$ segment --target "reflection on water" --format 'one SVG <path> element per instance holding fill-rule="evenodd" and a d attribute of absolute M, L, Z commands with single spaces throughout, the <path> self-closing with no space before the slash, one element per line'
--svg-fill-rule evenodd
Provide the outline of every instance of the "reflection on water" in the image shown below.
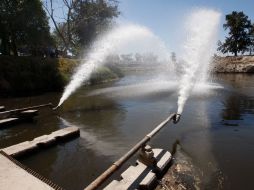
<path fill-rule="evenodd" d="M 65 102 L 56 113 L 46 108 L 41 111 L 35 122 L 17 125 L 0 131 L 0 147 L 12 145 L 51 132 L 60 128 L 72 125 L 78 126 L 81 130 L 80 138 L 52 147 L 21 159 L 20 161 L 51 180 L 67 189 L 82 189 L 107 168 L 113 162 L 133 146 L 139 140 L 170 113 L 176 111 L 177 94 L 173 87 L 168 89 L 164 87 L 170 84 L 158 81 L 149 84 L 149 80 L 143 84 L 135 84 L 135 80 L 141 81 L 142 76 L 131 76 L 114 83 L 82 88 Z M 254 75 L 216 75 L 216 82 L 225 88 L 216 87 L 208 91 L 202 88 L 194 93 L 188 101 L 180 121 L 177 125 L 169 125 L 150 142 L 153 147 L 160 147 L 171 150 L 175 141 L 179 140 L 182 147 L 186 154 L 191 157 L 195 165 L 199 167 L 202 173 L 202 180 L 206 185 L 206 189 L 252 189 L 252 182 L 254 167 L 252 163 L 254 159 L 254 130 L 253 126 L 254 118 Z M 40 96 L 28 98 L 0 99 L 0 105 L 4 105 L 8 108 L 20 107 L 50 102 L 54 104 L 58 102 L 60 94 L 51 93 Z M 136 92 L 143 95 L 135 95 Z"/>
<path fill-rule="evenodd" d="M 223 119 L 228 120 L 240 120 L 241 118 L 241 101 L 243 100 L 239 99 L 239 96 L 231 95 L 233 96 L 229 96 L 226 100 L 226 102 L 224 102 L 224 104 L 225 110 L 224 108 L 223 113 L 222 115 Z"/>

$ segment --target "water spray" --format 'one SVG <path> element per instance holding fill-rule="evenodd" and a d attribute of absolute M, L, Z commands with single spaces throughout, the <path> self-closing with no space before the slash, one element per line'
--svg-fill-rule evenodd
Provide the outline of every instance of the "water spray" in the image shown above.
<path fill-rule="evenodd" d="M 73 75 L 68 85 L 66 86 L 62 96 L 59 101 L 58 106 L 59 106 L 78 88 L 85 82 L 89 79 L 92 73 L 99 67 L 105 63 L 107 56 L 113 53 L 122 53 L 121 51 L 129 50 L 133 51 L 133 48 L 128 48 L 131 44 L 135 44 L 134 51 L 148 52 L 150 51 L 155 52 L 162 58 L 169 59 L 168 51 L 164 43 L 155 35 L 147 28 L 142 26 L 131 24 L 125 24 L 116 27 L 102 36 L 96 40 L 88 53 L 84 62 L 78 67 L 76 71 Z"/>
<path fill-rule="evenodd" d="M 220 13 L 216 11 L 209 9 L 198 9 L 193 12 L 187 20 L 186 29 L 187 27 L 187 39 L 184 45 L 182 60 L 184 69 L 183 74 L 180 81 L 178 103 L 178 109 L 177 113 L 181 114 L 183 110 L 185 104 L 197 82 L 201 84 L 206 82 L 208 74 L 209 65 L 210 61 L 215 49 L 215 45 L 217 40 L 216 36 L 220 19 Z"/>

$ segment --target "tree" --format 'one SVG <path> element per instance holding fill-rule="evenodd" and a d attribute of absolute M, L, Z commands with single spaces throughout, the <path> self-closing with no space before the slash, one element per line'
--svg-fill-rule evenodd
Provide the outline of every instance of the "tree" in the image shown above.
<path fill-rule="evenodd" d="M 252 56 L 252 52 L 254 51 L 254 25 L 253 23 L 249 32 L 249 36 L 250 42 L 248 48 L 250 56 L 251 54 Z"/>
<path fill-rule="evenodd" d="M 37 55 L 40 50 L 53 44 L 52 37 L 51 39 L 47 16 L 45 12 L 42 7 L 42 4 L 40 0 L 2 0 L 0 3 L 0 34 L 2 50 L 2 54 L 8 55 L 12 52 L 14 55 L 18 55 L 18 48 L 24 48 L 29 49 L 31 54 Z"/>
<path fill-rule="evenodd" d="M 238 12 L 234 11 L 230 14 L 226 15 L 226 22 L 223 26 L 225 30 L 229 30 L 229 35 L 226 39 L 224 43 L 223 43 L 219 41 L 218 46 L 219 44 L 218 50 L 222 52 L 222 53 L 226 53 L 228 52 L 233 53 L 236 57 L 238 53 L 245 53 L 248 49 L 248 47 L 250 43 L 249 32 L 251 28 L 251 22 L 248 18 L 243 12 Z"/>
<path fill-rule="evenodd" d="M 176 62 L 176 54 L 177 53 L 173 52 L 171 54 L 171 61 L 174 65 Z"/>
<path fill-rule="evenodd" d="M 43 6 L 46 11 L 51 19 L 53 23 L 55 28 L 53 34 L 53 35 L 58 46 L 58 48 L 66 53 L 69 50 L 72 43 L 72 39 L 71 22 L 71 17 L 74 7 L 76 6 L 77 0 L 62 0 L 63 5 L 65 6 L 63 9 L 63 13 L 64 12 L 67 12 L 66 17 L 65 15 L 62 19 L 65 21 L 61 23 L 56 22 L 55 15 L 54 13 L 56 9 L 54 6 L 55 5 L 54 3 L 59 3 L 56 1 L 53 2 L 53 0 L 45 0 Z M 66 10 L 64 10 L 64 9 L 68 9 Z"/>
<path fill-rule="evenodd" d="M 114 17 L 117 17 L 119 13 L 117 9 L 117 6 L 116 1 L 98 0 L 95 1 L 91 0 L 88 0 L 84 1 L 79 1 L 76 6 L 74 10 L 73 18 L 74 26 L 74 32 L 76 39 L 76 43 L 78 47 L 79 48 L 83 49 L 88 48 L 91 44 L 92 41 L 96 38 L 98 34 L 102 33 L 105 29 L 107 27 L 108 27 Z"/>
<path fill-rule="evenodd" d="M 54 34 L 60 48 L 60 49 L 64 51 L 69 50 L 72 54 L 77 55 L 81 53 L 81 50 L 87 49 L 91 44 L 92 41 L 96 38 L 98 34 L 102 33 L 111 23 L 114 17 L 116 17 L 119 15 L 118 8 L 118 2 L 114 0 L 61 0 L 64 6 L 63 11 L 66 14 L 61 19 L 65 21 L 57 24 L 56 18 L 54 12 L 56 9 L 52 0 L 45 0 L 44 7 L 54 24 L 55 28 Z"/>

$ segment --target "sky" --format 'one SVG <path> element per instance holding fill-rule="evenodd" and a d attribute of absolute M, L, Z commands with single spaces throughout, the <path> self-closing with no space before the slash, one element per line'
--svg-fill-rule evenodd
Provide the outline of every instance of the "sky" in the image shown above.
<path fill-rule="evenodd" d="M 173 0 L 119 0 L 119 9 L 121 13 L 117 21 L 120 22 L 128 22 L 144 26 L 148 28 L 163 41 L 164 41 L 167 47 L 172 51 L 177 52 L 179 51 L 179 47 L 182 42 L 183 35 L 182 35 L 184 23 L 190 12 L 198 8 L 203 8 L 212 9 L 221 12 L 221 20 L 219 28 L 218 39 L 224 41 L 225 37 L 227 33 L 223 28 L 223 23 L 225 23 L 225 15 L 230 13 L 233 11 L 243 11 L 254 23 L 254 0 Z M 63 13 L 60 9 L 55 13 L 59 18 Z M 50 23 L 51 27 L 53 27 L 52 21 Z M 57 1 L 61 2 L 60 0 L 56 0 Z"/>
<path fill-rule="evenodd" d="M 179 51 L 179 45 L 182 41 L 182 32 L 185 21 L 192 10 L 199 8 L 206 8 L 216 10 L 222 13 L 219 29 L 218 40 L 224 40 L 227 34 L 223 27 L 223 23 L 225 23 L 225 15 L 230 13 L 233 11 L 243 11 L 254 23 L 254 0 L 173 0 L 119 0 L 119 6 L 121 13 L 119 18 L 120 20 L 132 22 L 137 24 L 146 26 L 162 39 L 166 44 L 168 48 L 172 51 Z"/>

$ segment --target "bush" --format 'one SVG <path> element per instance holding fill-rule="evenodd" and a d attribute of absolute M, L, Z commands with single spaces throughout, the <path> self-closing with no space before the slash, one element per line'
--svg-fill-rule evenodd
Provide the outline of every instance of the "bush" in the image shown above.
<path fill-rule="evenodd" d="M 27 95 L 32 95 L 37 94 L 42 92 L 53 91 L 58 91 L 62 90 L 67 81 L 66 75 L 68 70 L 69 71 L 74 67 L 73 63 L 60 69 L 61 63 L 60 59 L 45 58 L 35 57 L 24 57 L 4 56 L 0 56 L 0 91 L 1 95 L 16 95 L 20 96 Z M 66 73 L 60 71 L 62 70 L 66 70 Z"/>
<path fill-rule="evenodd" d="M 95 72 L 93 72 L 90 78 L 90 83 L 93 84 L 98 84 L 104 82 L 105 82 L 118 78 L 118 76 L 108 68 L 104 66 L 99 67 Z"/>
<path fill-rule="evenodd" d="M 30 57 L 1 56 L 0 57 L 0 92 L 1 96 L 6 96 L 10 95 L 15 96 L 23 96 L 39 94 L 44 92 L 55 91 L 61 91 L 68 82 L 73 71 L 76 66 L 80 64 L 80 60 L 73 59 L 59 58 L 60 59 L 52 58 Z M 101 67 L 93 73 L 90 80 L 91 84 L 96 84 L 114 79 L 122 76 L 121 71 L 111 65 Z"/>

